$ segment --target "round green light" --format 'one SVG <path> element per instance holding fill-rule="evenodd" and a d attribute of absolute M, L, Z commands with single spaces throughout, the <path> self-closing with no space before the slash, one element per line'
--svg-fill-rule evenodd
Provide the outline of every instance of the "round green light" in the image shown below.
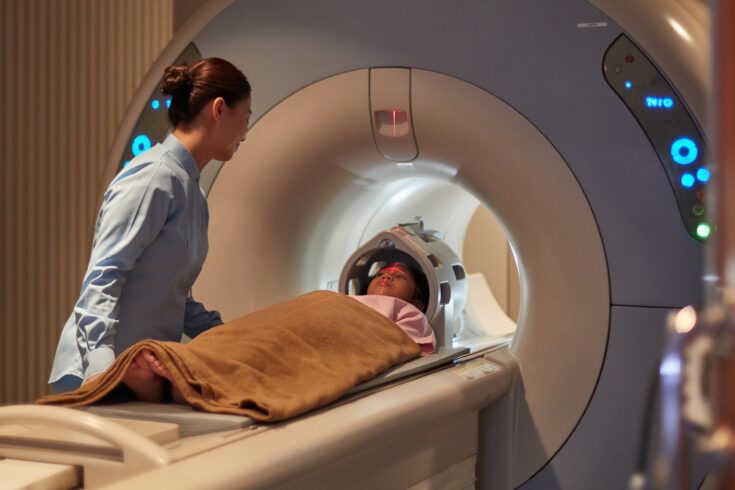
<path fill-rule="evenodd" d="M 708 238 L 711 233 L 711 227 L 706 223 L 701 223 L 697 226 L 696 231 L 696 233 L 698 237 L 703 238 Z"/>

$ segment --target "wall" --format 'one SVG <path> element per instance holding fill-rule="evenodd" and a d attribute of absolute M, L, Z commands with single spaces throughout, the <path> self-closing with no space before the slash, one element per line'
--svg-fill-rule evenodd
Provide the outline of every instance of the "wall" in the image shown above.
<path fill-rule="evenodd" d="M 518 321 L 520 302 L 520 286 L 517 266 L 504 231 L 492 213 L 484 206 L 480 205 L 470 220 L 465 238 L 462 257 L 466 270 L 470 273 L 482 273 L 489 287 L 500 306 L 511 319 Z"/>
<path fill-rule="evenodd" d="M 46 393 L 46 382 L 60 331 L 76 299 L 89 255 L 94 220 L 106 182 L 102 182 L 107 153 L 128 103 L 151 65 L 173 34 L 173 0 L 0 0 L 0 112 L 0 285 L 0 404 L 28 402 Z"/>

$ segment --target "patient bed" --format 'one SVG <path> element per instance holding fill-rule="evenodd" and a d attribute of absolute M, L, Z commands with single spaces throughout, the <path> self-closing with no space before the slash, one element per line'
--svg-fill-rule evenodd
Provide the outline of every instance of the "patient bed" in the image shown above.
<path fill-rule="evenodd" d="M 214 454 L 223 451 L 221 458 L 237 458 L 239 475 L 248 474 L 247 480 L 234 480 L 225 486 L 242 488 L 286 484 L 306 468 L 337 460 L 354 452 L 370 459 L 388 457 L 388 449 L 382 445 L 387 433 L 398 438 L 391 446 L 405 447 L 405 458 L 421 457 L 433 439 L 442 446 L 454 437 L 461 441 L 450 458 L 466 465 L 476 450 L 476 440 L 470 436 L 476 429 L 478 408 L 505 392 L 510 387 L 511 373 L 504 365 L 482 358 L 457 358 L 463 351 L 444 349 L 434 354 L 408 362 L 358 386 L 334 404 L 282 423 L 264 424 L 239 416 L 203 413 L 182 405 L 133 403 L 91 406 L 82 410 L 37 406 L 4 407 L 0 409 L 0 456 L 6 464 L 21 460 L 61 464 L 60 468 L 73 468 L 74 484 L 68 484 L 70 473 L 56 468 L 59 485 L 45 488 L 74 488 L 83 481 L 85 488 L 94 488 L 125 480 L 120 488 L 137 484 L 130 477 L 136 474 L 144 475 L 170 467 L 191 468 L 190 462 L 204 458 L 209 466 L 199 463 L 200 468 L 216 466 L 217 472 L 225 471 L 226 462 Z M 356 460 L 351 455 L 331 477 L 348 477 Z M 197 475 L 189 475 L 179 487 L 197 487 Z M 458 412 L 466 415 L 449 417 L 444 424 L 437 424 L 437 415 Z M 170 484 L 170 475 L 154 485 Z M 282 465 L 289 460 L 287 471 Z"/>
<path fill-rule="evenodd" d="M 466 345 L 453 347 L 453 337 L 461 318 L 467 286 L 465 272 L 451 251 L 422 231 L 420 223 L 388 230 L 367 243 L 348 260 L 340 280 L 340 291 L 346 293 L 366 282 L 368 271 L 377 262 L 394 259 L 397 254 L 413 258 L 428 275 L 431 296 L 427 314 L 437 335 L 437 352 L 395 366 L 353 387 L 332 403 L 282 422 L 264 423 L 245 416 L 203 412 L 183 405 L 134 402 L 97 404 L 79 409 L 37 406 L 0 407 L 0 464 L 6 465 L 3 475 L 16 475 L 15 486 L 22 489 L 31 464 L 34 485 L 42 479 L 47 488 L 108 488 L 162 487 L 289 488 L 376 488 L 388 485 L 407 487 L 422 481 L 425 486 L 446 486 L 450 481 L 460 489 L 474 485 L 479 410 L 501 396 L 511 387 L 514 361 L 504 358 L 509 337 L 499 336 L 481 352 L 471 354 Z M 380 469 L 356 481 L 353 475 L 367 464 Z"/>

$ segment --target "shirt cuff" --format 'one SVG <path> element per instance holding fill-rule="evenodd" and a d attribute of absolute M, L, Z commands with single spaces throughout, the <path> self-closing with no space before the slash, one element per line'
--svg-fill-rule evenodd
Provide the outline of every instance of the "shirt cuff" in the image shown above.
<path fill-rule="evenodd" d="M 100 347 L 87 353 L 87 362 L 88 364 L 84 376 L 84 380 L 86 380 L 92 376 L 100 373 L 104 371 L 112 364 L 115 359 L 114 349 L 107 347 Z"/>

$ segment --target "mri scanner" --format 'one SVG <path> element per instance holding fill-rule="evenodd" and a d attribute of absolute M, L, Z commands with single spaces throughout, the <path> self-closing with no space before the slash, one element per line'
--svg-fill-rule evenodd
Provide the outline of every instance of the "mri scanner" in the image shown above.
<path fill-rule="evenodd" d="M 164 67 L 176 61 L 219 55 L 244 70 L 253 85 L 254 126 L 232 162 L 210 164 L 201 178 L 210 206 L 210 253 L 193 295 L 230 318 L 313 289 L 344 289 L 350 280 L 342 265 L 360 262 L 356 249 L 381 246 L 381 232 L 399 223 L 414 223 L 417 215 L 450 250 L 461 251 L 470 218 L 478 205 L 488 207 L 501 223 L 517 259 L 521 286 L 520 314 L 513 337 L 459 339 L 460 325 L 443 325 L 443 347 L 471 352 L 449 363 L 360 394 L 290 422 L 271 426 L 247 425 L 194 434 L 151 413 L 131 427 L 92 413 L 59 409 L 0 411 L 0 422 L 67 431 L 84 440 L 73 446 L 37 435 L 24 441 L 0 431 L 0 456 L 73 466 L 87 486 L 226 488 L 472 488 L 624 488 L 635 468 L 644 427 L 645 401 L 669 311 L 701 301 L 704 249 L 711 230 L 705 199 L 709 177 L 705 105 L 709 61 L 708 10 L 698 0 L 481 1 L 248 1 L 216 0 L 207 4 L 181 29 L 149 73 L 128 113 L 112 152 L 109 179 L 130 157 L 163 137 L 168 129 L 156 85 Z M 449 312 L 456 305 L 439 278 L 430 297 L 435 311 Z M 425 256 L 433 268 L 460 278 L 458 269 Z M 477 311 L 484 295 L 467 292 L 465 310 Z M 693 471 L 692 486 L 703 476 Z"/>

